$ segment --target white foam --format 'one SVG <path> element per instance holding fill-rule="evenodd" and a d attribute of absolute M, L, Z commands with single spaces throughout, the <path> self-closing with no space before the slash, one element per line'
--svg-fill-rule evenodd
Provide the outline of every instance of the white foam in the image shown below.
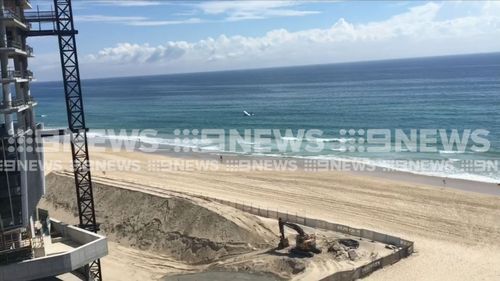
<path fill-rule="evenodd" d="M 303 140 L 302 138 L 292 137 L 279 137 L 283 140 L 292 141 L 299 141 Z"/>
<path fill-rule="evenodd" d="M 417 170 L 412 170 L 392 165 L 391 160 L 371 159 L 367 158 L 349 157 L 345 156 L 340 158 L 338 155 L 319 155 L 317 156 L 293 156 L 294 158 L 307 159 L 318 159 L 336 161 L 346 161 L 369 165 L 376 167 L 383 168 L 390 170 L 420 175 L 441 177 L 475 181 L 489 183 L 500 183 L 500 175 L 482 175 L 476 174 L 464 173 L 456 169 L 449 171 L 441 171 Z"/>
<path fill-rule="evenodd" d="M 201 150 L 208 151 L 221 151 L 219 146 L 215 145 L 213 146 L 208 146 L 200 147 Z"/>
<path fill-rule="evenodd" d="M 466 152 L 463 151 L 454 151 L 444 150 L 440 150 L 439 153 L 442 154 L 462 154 Z"/>
<path fill-rule="evenodd" d="M 355 141 L 355 139 L 353 138 L 310 138 L 312 139 L 307 139 L 307 141 L 312 142 L 331 142 L 346 143 L 351 141 Z"/>
<path fill-rule="evenodd" d="M 275 157 L 290 157 L 300 159 L 320 159 L 338 161 L 349 161 L 373 166 L 390 170 L 405 172 L 422 175 L 443 177 L 452 178 L 490 183 L 496 183 L 500 182 L 500 175 L 484 175 L 464 173 L 457 169 L 446 171 L 412 170 L 392 165 L 390 160 L 343 156 L 339 156 L 339 154 L 331 154 L 312 156 L 289 155 L 270 153 L 263 153 L 262 151 L 268 149 L 267 147 L 261 147 L 259 144 L 248 142 L 246 144 L 253 145 L 253 152 L 243 152 L 233 151 L 231 152 L 240 155 Z M 202 141 L 195 140 L 187 143 L 181 142 L 177 142 L 173 139 L 156 137 L 120 136 L 107 135 L 96 132 L 90 132 L 86 134 L 90 138 L 94 138 L 121 139 L 125 141 L 139 141 L 144 143 L 183 147 L 198 149 L 209 152 L 226 152 L 221 150 L 219 145 L 215 144 L 210 140 Z M 319 138 L 315 139 L 307 139 L 307 141 L 322 142 L 337 142 L 344 143 L 353 139 L 348 138 Z M 459 151 L 452 151 L 440 150 L 439 154 L 459 154 L 464 153 Z M 283 140 L 297 141 L 302 139 L 293 137 L 282 137 Z M 453 157 L 443 161 L 448 161 L 452 163 L 462 161 Z M 345 152 L 345 148 L 330 148 L 331 151 Z"/>

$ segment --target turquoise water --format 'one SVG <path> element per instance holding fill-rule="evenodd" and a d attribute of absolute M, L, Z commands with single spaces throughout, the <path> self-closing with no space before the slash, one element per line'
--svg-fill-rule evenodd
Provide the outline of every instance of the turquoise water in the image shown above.
<path fill-rule="evenodd" d="M 200 129 L 213 128 L 229 130 L 235 129 L 242 134 L 245 129 L 291 129 L 295 136 L 299 129 L 320 129 L 324 134 L 313 140 L 300 136 L 303 142 L 298 151 L 279 151 L 273 142 L 271 151 L 265 151 L 253 140 L 249 141 L 250 152 L 236 151 L 241 154 L 332 159 L 347 159 L 368 161 L 381 166 L 390 166 L 386 160 L 403 159 L 418 159 L 447 160 L 456 163 L 456 168 L 445 172 L 428 170 L 415 172 L 486 181 L 500 181 L 499 170 L 481 171 L 460 170 L 460 161 L 477 160 L 498 161 L 500 156 L 500 54 L 488 54 L 326 65 L 253 70 L 93 80 L 83 81 L 88 127 L 92 129 L 154 129 L 160 132 L 158 136 L 140 140 L 169 144 L 173 144 L 175 129 Z M 351 138 L 347 135 L 340 135 L 340 129 L 380 129 L 401 129 L 409 134 L 410 129 L 472 129 L 486 129 L 490 133 L 485 137 L 492 147 L 486 152 L 477 153 L 468 146 L 465 152 L 450 151 L 442 146 L 439 137 L 436 151 L 424 153 L 407 150 L 386 152 L 346 152 L 341 150 Z M 32 93 L 39 102 L 37 113 L 39 122 L 44 122 L 47 127 L 65 127 L 66 115 L 61 82 L 45 82 L 33 84 Z M 218 153 L 218 142 L 189 143 L 207 152 Z M 307 143 L 320 142 L 326 147 L 319 152 L 305 151 Z M 250 117 L 243 115 L 244 110 L 255 114 Z M 390 139 L 394 143 L 394 132 Z"/>

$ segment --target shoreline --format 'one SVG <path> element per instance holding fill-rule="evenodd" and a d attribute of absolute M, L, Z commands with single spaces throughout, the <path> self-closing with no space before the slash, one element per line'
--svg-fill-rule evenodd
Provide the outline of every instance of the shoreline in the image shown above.
<path fill-rule="evenodd" d="M 493 183 L 471 180 L 448 177 L 436 176 L 414 173 L 408 171 L 390 170 L 377 166 L 373 166 L 375 171 L 357 171 L 331 170 L 325 171 L 343 172 L 355 175 L 374 178 L 378 178 L 414 184 L 421 184 L 438 188 L 451 189 L 490 195 L 500 196 L 500 183 Z M 298 161 L 298 167 L 300 171 L 304 171 L 304 159 L 289 157 L 259 156 L 251 155 L 242 155 L 231 153 L 197 152 L 158 152 L 152 154 L 161 155 L 178 159 L 201 160 L 217 160 L 218 155 L 223 155 L 225 161 L 228 160 L 294 160 Z M 344 163 L 353 163 L 356 161 L 340 160 L 335 160 Z M 137 150 L 137 153 L 150 154 Z M 311 170 L 310 173 L 316 173 Z"/>
<path fill-rule="evenodd" d="M 366 164 L 370 169 L 361 171 L 338 169 L 333 169 L 329 168 L 321 171 L 306 171 L 304 162 L 311 159 L 304 158 L 286 157 L 255 155 L 244 155 L 227 152 L 220 153 L 203 151 L 201 152 L 176 152 L 169 149 L 160 149 L 155 152 L 144 152 L 137 148 L 131 152 L 146 155 L 164 156 L 168 159 L 199 160 L 208 160 L 220 163 L 219 158 L 222 154 L 223 160 L 223 164 L 230 165 L 236 161 L 256 162 L 259 166 L 259 161 L 263 162 L 268 161 L 294 161 L 296 164 L 296 171 L 307 172 L 312 174 L 317 173 L 330 172 L 347 173 L 351 175 L 394 181 L 411 184 L 417 184 L 429 186 L 442 189 L 450 189 L 489 195 L 500 196 L 500 183 L 493 183 L 471 180 L 449 177 L 428 175 L 385 168 L 383 167 Z M 360 162 L 345 160 L 330 160 L 339 163 L 341 167 L 345 165 L 350 166 Z M 104 144 L 96 146 L 97 147 L 106 149 L 110 148 L 109 144 Z M 44 140 L 45 143 L 57 144 L 59 142 L 52 140 Z M 92 160 L 92 153 L 89 158 Z M 130 151 L 123 151 L 129 153 Z M 323 160 L 328 162 L 329 160 Z"/>
<path fill-rule="evenodd" d="M 375 167 L 375 171 L 358 171 L 330 170 L 337 172 L 343 172 L 351 174 L 397 181 L 408 183 L 421 184 L 444 189 L 449 188 L 469 192 L 500 196 L 500 183 L 492 183 L 470 180 L 447 177 L 433 176 L 403 171 L 391 170 L 386 170 L 381 167 Z M 271 160 L 290 159 L 300 161 L 301 159 L 285 157 L 273 157 L 245 155 L 238 155 L 230 154 L 230 159 L 256 159 Z M 177 158 L 192 159 L 196 160 L 213 158 L 216 156 L 209 153 L 200 153 L 207 155 L 195 157 L 193 155 L 183 156 L 175 155 L 175 153 L 170 153 L 166 156 Z M 348 163 L 354 163 L 354 161 L 342 160 L 338 160 L 339 162 Z M 303 162 L 301 166 L 299 163 L 299 170 L 304 171 Z M 309 173 L 318 173 L 312 171 Z"/>

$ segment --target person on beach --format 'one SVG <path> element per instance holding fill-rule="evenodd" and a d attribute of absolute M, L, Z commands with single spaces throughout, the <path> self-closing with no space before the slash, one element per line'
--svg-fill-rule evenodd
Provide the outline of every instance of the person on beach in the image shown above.
<path fill-rule="evenodd" d="M 219 159 L 220 163 L 223 163 L 223 156 L 221 155 L 219 155 Z"/>

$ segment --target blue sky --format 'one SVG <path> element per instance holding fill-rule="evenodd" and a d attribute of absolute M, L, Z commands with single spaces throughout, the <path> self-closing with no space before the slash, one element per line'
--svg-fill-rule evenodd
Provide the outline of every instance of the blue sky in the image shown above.
<path fill-rule="evenodd" d="M 73 0 L 76 25 L 80 32 L 77 38 L 83 78 L 91 78 L 252 68 L 412 57 L 500 51 L 500 2 L 460 1 L 433 2 L 421 1 L 168 1 L 146 0 Z M 30 38 L 28 43 L 35 48 L 37 57 L 31 61 L 31 66 L 39 80 L 56 80 L 60 77 L 56 38 Z M 52 1 L 32 0 L 34 10 L 38 4 L 41 10 L 50 9 Z"/>

